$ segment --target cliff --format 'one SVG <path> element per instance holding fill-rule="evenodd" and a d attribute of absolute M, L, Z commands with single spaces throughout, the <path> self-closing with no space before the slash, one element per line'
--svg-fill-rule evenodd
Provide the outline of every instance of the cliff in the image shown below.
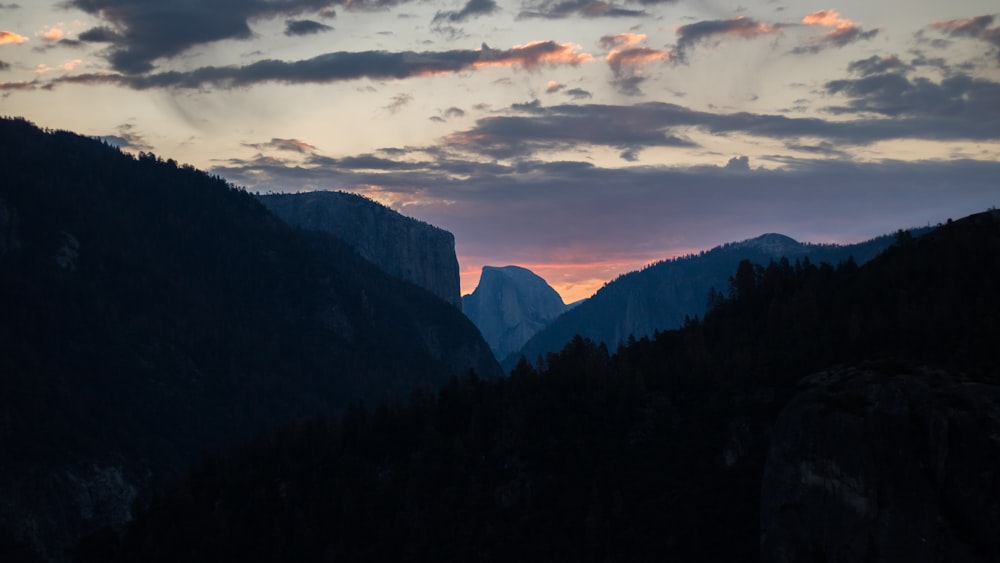
<path fill-rule="evenodd" d="M 291 225 L 306 229 L 331 233 L 345 241 L 362 256 L 375 264 L 385 272 L 423 288 L 456 307 L 461 307 L 459 267 L 455 252 L 455 237 L 447 231 L 405 216 L 385 206 L 361 196 L 344 192 L 331 192 L 324 191 L 296 194 L 279 194 L 260 196 L 260 201 L 273 213 Z"/>
<path fill-rule="evenodd" d="M 472 294 L 462 297 L 463 310 L 478 328 L 497 358 L 501 359 L 519 350 L 530 338 L 554 319 L 566 311 L 566 307 L 558 293 L 543 279 L 527 269 L 515 266 L 498 267 L 484 266 L 478 286 Z"/>

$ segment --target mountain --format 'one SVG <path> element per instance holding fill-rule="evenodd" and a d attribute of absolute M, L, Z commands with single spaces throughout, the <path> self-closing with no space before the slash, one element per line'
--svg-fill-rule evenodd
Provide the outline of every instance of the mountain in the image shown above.
<path fill-rule="evenodd" d="M 401 214 L 368 198 L 344 192 L 319 191 L 295 194 L 279 194 L 259 196 L 260 201 L 273 213 L 293 226 L 331 233 L 346 242 L 362 256 L 373 262 L 386 272 L 424 288 L 456 307 L 461 307 L 459 265 L 456 257 L 454 236 L 449 232 Z"/>
<path fill-rule="evenodd" d="M 711 291 L 726 292 L 729 286 L 729 278 L 739 262 L 744 259 L 763 264 L 786 257 L 791 261 L 810 259 L 813 263 L 828 262 L 834 264 L 852 257 L 857 264 L 865 263 L 891 244 L 895 238 L 889 235 L 852 245 L 826 245 L 802 243 L 784 235 L 769 233 L 753 239 L 722 245 L 701 253 L 655 263 L 641 270 L 625 274 L 607 284 L 586 301 L 566 312 L 534 336 L 518 351 L 502 360 L 505 371 L 509 371 L 522 356 L 533 362 L 537 358 L 558 350 L 577 334 L 614 348 L 632 336 L 636 338 L 652 335 L 655 331 L 680 327 L 686 318 L 704 315 Z"/>
<path fill-rule="evenodd" d="M 275 217 L 252 195 L 198 170 L 144 153 L 135 158 L 100 142 L 66 132 L 44 131 L 21 119 L 0 119 L 0 370 L 0 537 L 29 542 L 51 559 L 79 533 L 103 526 L 120 526 L 130 519 L 132 502 L 184 469 L 204 451 L 226 447 L 299 417 L 338 413 L 361 398 L 371 403 L 405 397 L 417 388 L 434 387 L 473 369 L 484 379 L 503 375 L 477 329 L 460 311 L 420 288 L 383 272 L 331 234 L 296 230 Z"/>
<path fill-rule="evenodd" d="M 526 341 L 554 319 L 566 311 L 566 306 L 557 292 L 543 279 L 527 269 L 515 266 L 498 267 L 483 266 L 479 283 L 474 293 L 462 297 L 462 305 L 465 313 L 478 328 L 498 359 L 502 359 L 521 348 Z"/>
<path fill-rule="evenodd" d="M 524 361 L 506 378 L 488 381 L 473 377 L 457 378 L 436 392 L 417 393 L 408 402 L 369 410 L 357 406 L 340 417 L 298 423 L 203 464 L 142 510 L 123 535 L 97 534 L 78 546 L 81 562 L 211 560 L 221 554 L 240 561 L 693 561 L 988 562 L 1000 560 L 1000 440 L 1000 361 L 995 351 L 1000 331 L 1000 212 L 990 211 L 946 224 L 916 239 L 905 237 L 863 266 L 740 262 L 732 273 L 735 289 L 698 320 L 624 345 L 616 351 L 578 336 L 538 368 Z"/>

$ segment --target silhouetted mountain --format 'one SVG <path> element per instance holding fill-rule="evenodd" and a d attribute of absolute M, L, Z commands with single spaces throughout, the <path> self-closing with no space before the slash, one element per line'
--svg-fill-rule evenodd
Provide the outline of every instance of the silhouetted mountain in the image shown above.
<path fill-rule="evenodd" d="M 807 258 L 815 263 L 826 262 L 834 264 L 852 257 L 858 265 L 868 261 L 892 243 L 893 236 L 887 235 L 854 245 L 827 245 L 800 243 L 787 236 L 771 233 L 744 241 L 726 244 L 701 253 L 655 263 L 641 270 L 622 275 L 606 285 L 585 302 L 569 310 L 533 337 L 518 351 L 502 359 L 504 370 L 508 372 L 522 355 L 530 361 L 560 349 L 576 334 L 604 343 L 612 349 L 631 337 L 651 336 L 655 330 L 673 329 L 682 325 L 686 318 L 704 315 L 712 290 L 724 292 L 728 286 L 728 278 L 742 259 L 762 264 L 785 256 L 793 261 Z"/>
<path fill-rule="evenodd" d="M 997 465 L 1000 461 L 1000 361 L 995 352 L 1000 330 L 1000 212 L 988 212 L 950 223 L 916 240 L 902 234 L 895 245 L 864 266 L 741 262 L 732 275 L 729 297 L 719 298 L 701 320 L 626 344 L 615 353 L 581 336 L 545 358 L 541 370 L 521 361 L 509 378 L 487 381 L 472 377 L 456 379 L 436 393 L 416 393 L 404 404 L 352 408 L 341 418 L 296 424 L 228 455 L 210 458 L 140 514 L 122 538 L 106 531 L 79 545 L 81 561 L 198 561 L 225 558 L 243 561 L 768 561 L 996 561 L 1000 556 L 1000 492 Z"/>
<path fill-rule="evenodd" d="M 457 310 L 424 290 L 386 274 L 332 235 L 299 231 L 276 219 L 251 195 L 203 172 L 146 154 L 134 158 L 99 142 L 65 132 L 43 132 L 24 120 L 1 119 L 0 128 L 0 462 L 0 535 L 43 547 L 50 558 L 78 532 L 129 520 L 132 502 L 162 478 L 174 475 L 205 449 L 225 447 L 295 417 L 335 413 L 359 398 L 375 401 L 406 396 L 415 388 L 437 385 L 472 369 L 487 378 L 501 375 L 498 365 L 472 323 Z"/>
<path fill-rule="evenodd" d="M 346 242 L 360 254 L 388 273 L 424 288 L 457 307 L 461 307 L 459 265 L 456 257 L 454 236 L 449 232 L 420 221 L 404 216 L 381 204 L 361 196 L 344 192 L 322 191 L 296 194 L 280 194 L 259 196 L 260 201 L 277 216 L 294 226 L 331 233 Z"/>
<path fill-rule="evenodd" d="M 566 307 L 558 293 L 543 279 L 527 269 L 515 266 L 498 267 L 483 266 L 479 283 L 473 293 L 462 297 L 463 311 L 478 328 L 498 359 L 502 359 L 520 349 L 528 339 L 565 311 Z"/>

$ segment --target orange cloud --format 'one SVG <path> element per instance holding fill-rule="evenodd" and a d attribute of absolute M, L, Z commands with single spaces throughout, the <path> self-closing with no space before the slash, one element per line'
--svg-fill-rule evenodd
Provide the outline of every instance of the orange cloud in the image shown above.
<path fill-rule="evenodd" d="M 49 28 L 43 31 L 36 32 L 35 36 L 44 39 L 42 40 L 53 42 L 61 39 L 66 35 L 60 24 Z"/>
<path fill-rule="evenodd" d="M 605 57 L 615 76 L 620 78 L 624 74 L 636 74 L 637 67 L 660 60 L 669 60 L 672 56 L 670 52 L 651 48 L 637 46 L 647 38 L 646 34 L 621 33 L 623 34 L 610 35 L 601 37 L 599 41 L 601 46 L 612 49 Z"/>
<path fill-rule="evenodd" d="M 817 52 L 828 46 L 841 47 L 859 40 L 870 40 L 879 33 L 878 29 L 864 31 L 861 26 L 841 16 L 835 10 L 822 10 L 806 15 L 801 21 L 807 25 L 816 25 L 834 28 L 810 45 L 796 48 L 793 53 Z"/>
<path fill-rule="evenodd" d="M 20 35 L 16 33 L 7 31 L 0 30 L 0 45 L 7 44 L 20 44 L 25 42 L 29 40 L 28 38 Z"/>
<path fill-rule="evenodd" d="M 802 19 L 802 23 L 809 25 L 819 25 L 827 27 L 841 28 L 854 27 L 856 24 L 847 19 L 840 16 L 836 11 L 830 10 L 822 10 L 807 15 Z"/>
<path fill-rule="evenodd" d="M 65 71 L 70 71 L 82 63 L 82 59 L 74 59 L 65 62 L 62 64 L 55 67 L 51 67 L 45 64 L 39 64 L 34 71 L 37 74 L 44 74 L 46 73 L 60 70 Z"/>
<path fill-rule="evenodd" d="M 484 43 L 479 51 L 480 55 L 479 60 L 472 64 L 473 68 L 480 68 L 496 66 L 506 67 L 515 66 L 522 66 L 526 68 L 534 68 L 544 64 L 556 65 L 560 64 L 577 65 L 584 62 L 593 61 L 593 57 L 586 53 L 579 52 L 579 46 L 567 43 L 560 44 L 553 41 L 537 41 L 522 45 L 518 45 L 506 50 L 493 49 Z"/>
<path fill-rule="evenodd" d="M 565 88 L 565 84 L 559 83 L 555 81 L 549 81 L 546 86 L 546 93 L 552 93 L 557 92 Z"/>
<path fill-rule="evenodd" d="M 623 51 L 614 50 L 607 55 L 607 61 L 615 74 L 620 75 L 624 67 L 634 68 L 642 65 L 661 60 L 668 60 L 672 57 L 670 52 L 646 47 L 637 47 L 621 50 Z"/>

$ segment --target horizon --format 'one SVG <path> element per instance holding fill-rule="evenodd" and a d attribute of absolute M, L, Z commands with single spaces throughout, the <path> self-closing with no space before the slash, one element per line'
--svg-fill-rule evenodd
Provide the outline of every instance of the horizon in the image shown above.
<path fill-rule="evenodd" d="M 535 0 L 452 0 L 433 4 L 408 0 L 298 0 L 228 4 L 167 1 L 151 4 L 134 0 L 39 0 L 28 3 L 0 3 L 0 113 L 23 116 L 41 126 L 97 137 L 130 152 L 151 152 L 193 165 L 257 193 L 336 190 L 355 192 L 455 234 L 464 295 L 474 290 L 482 265 L 521 264 L 547 280 L 568 303 L 589 296 L 611 279 L 658 261 L 775 231 L 809 243 L 852 243 L 913 226 L 931 225 L 996 206 L 1000 197 L 1000 21 L 994 1 L 872 3 L 852 0 L 829 3 L 645 0 L 607 2 Z"/>

